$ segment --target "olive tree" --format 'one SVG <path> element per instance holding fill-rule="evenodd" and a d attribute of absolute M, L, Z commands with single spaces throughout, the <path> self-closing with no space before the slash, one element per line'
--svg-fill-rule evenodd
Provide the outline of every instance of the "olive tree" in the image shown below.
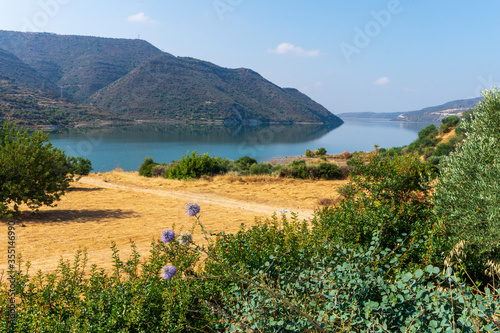
<path fill-rule="evenodd" d="M 78 169 L 81 160 L 69 157 L 61 150 L 53 147 L 48 140 L 48 135 L 41 131 L 36 131 L 30 135 L 29 129 L 19 128 L 14 123 L 6 122 L 0 129 L 0 218 L 10 217 L 12 213 L 19 212 L 19 205 L 24 203 L 31 209 L 36 210 L 43 205 L 52 206 L 65 192 Z"/>
<path fill-rule="evenodd" d="M 448 258 L 455 258 L 474 280 L 481 280 L 488 279 L 485 271 L 488 265 L 498 269 L 500 261 L 500 90 L 496 89 L 483 91 L 484 100 L 479 103 L 473 112 L 473 116 L 467 120 L 460 123 L 466 134 L 466 138 L 461 146 L 457 147 L 456 151 L 446 158 L 436 188 L 435 203 L 438 213 L 443 216 L 445 229 L 444 244 L 450 254 Z"/>

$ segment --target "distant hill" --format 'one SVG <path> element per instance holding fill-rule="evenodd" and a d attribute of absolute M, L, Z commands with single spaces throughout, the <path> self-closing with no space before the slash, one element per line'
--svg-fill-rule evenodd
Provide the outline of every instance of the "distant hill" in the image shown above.
<path fill-rule="evenodd" d="M 383 113 L 370 112 L 344 113 L 338 114 L 339 118 L 346 119 L 360 118 L 367 119 L 381 119 L 398 121 L 417 122 L 438 122 L 447 117 L 454 115 L 461 116 L 462 113 L 475 107 L 482 98 L 465 99 L 452 101 L 438 106 L 428 107 L 416 111 Z"/>
<path fill-rule="evenodd" d="M 112 84 L 96 93 L 91 99 L 97 106 L 111 108 L 116 114 L 139 119 L 158 118 L 200 120 L 219 120 L 228 123 L 237 123 L 282 122 L 295 123 L 302 122 L 339 124 L 343 122 L 323 107 L 295 89 L 283 89 L 266 80 L 256 72 L 245 68 L 233 69 L 222 68 L 211 63 L 191 58 L 180 58 L 169 55 L 162 55 L 146 62 Z"/>
<path fill-rule="evenodd" d="M 47 33 L 28 33 L 8 31 L 0 31 L 0 60 L 7 69 L 10 63 L 16 62 L 17 73 L 6 72 L 4 76 L 30 88 L 39 87 L 58 91 L 62 90 L 64 98 L 94 106 L 103 111 L 108 110 L 120 118 L 165 120 L 220 121 L 226 124 L 291 123 L 317 123 L 340 125 L 343 121 L 296 89 L 278 87 L 250 69 L 228 69 L 197 59 L 176 57 L 160 50 L 143 40 L 118 39 L 82 36 L 70 36 Z"/>
<path fill-rule="evenodd" d="M 0 49 L 0 76 L 14 80 L 16 83 L 35 90 L 48 90 L 57 91 L 59 88 L 52 82 L 44 77 L 13 54 L 4 50 Z"/>
<path fill-rule="evenodd" d="M 462 113 L 471 109 L 475 107 L 482 98 L 480 96 L 479 98 L 465 99 L 452 101 L 438 106 L 428 107 L 420 110 L 407 112 L 401 114 L 393 120 L 403 121 L 420 122 L 438 122 L 447 117 L 454 115 L 461 116 Z"/>
<path fill-rule="evenodd" d="M 110 84 L 150 58 L 163 54 L 163 52 L 147 42 L 142 40 L 118 39 L 82 36 L 60 35 L 48 33 L 28 33 L 8 31 L 0 31 L 0 48 L 9 51 L 41 74 L 48 80 L 63 88 L 64 95 L 79 101 L 84 101 L 98 90 Z"/>

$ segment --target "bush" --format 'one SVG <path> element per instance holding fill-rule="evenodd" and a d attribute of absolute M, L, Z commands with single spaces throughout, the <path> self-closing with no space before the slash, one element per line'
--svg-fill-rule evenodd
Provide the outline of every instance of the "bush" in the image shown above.
<path fill-rule="evenodd" d="M 257 164 L 257 160 L 249 157 L 248 156 L 244 156 L 232 162 L 232 166 L 231 169 L 237 171 L 239 174 L 246 175 L 250 174 L 250 169 L 252 165 Z"/>
<path fill-rule="evenodd" d="M 322 163 L 319 165 L 320 173 L 320 174 L 318 178 L 327 179 L 325 180 L 342 179 L 343 175 L 338 165 L 334 164 L 326 163 Z"/>
<path fill-rule="evenodd" d="M 461 122 L 467 136 L 462 145 L 458 145 L 455 152 L 442 161 L 441 175 L 436 186 L 435 200 L 437 213 L 444 219 L 446 233 L 444 238 L 445 250 L 449 253 L 455 253 L 453 263 L 467 270 L 472 280 L 484 283 L 491 282 L 491 277 L 484 273 L 490 266 L 500 265 L 500 129 L 500 89 L 483 91 L 484 100 L 479 103 L 468 121 Z"/>
<path fill-rule="evenodd" d="M 327 152 L 325 148 L 322 147 L 318 149 L 315 153 L 315 155 L 319 156 L 323 156 L 326 155 Z"/>
<path fill-rule="evenodd" d="M 454 128 L 456 127 L 460 120 L 460 118 L 456 116 L 452 116 L 442 119 L 442 123 L 440 127 L 439 132 L 444 134 L 449 132 Z"/>
<path fill-rule="evenodd" d="M 36 211 L 42 205 L 52 206 L 66 191 L 76 172 L 85 173 L 91 165 L 89 160 L 69 158 L 61 149 L 54 148 L 48 140 L 48 135 L 40 131 L 35 131 L 30 137 L 28 129 L 19 128 L 13 123 L 5 122 L 0 130 L 0 218 L 7 217 L 19 212 L 19 205 L 23 203 L 27 204 L 29 208 Z"/>
<path fill-rule="evenodd" d="M 152 158 L 153 157 L 146 157 L 141 165 L 140 164 L 139 171 L 139 175 L 146 177 L 152 177 L 153 175 L 153 168 L 159 164 L 157 163 L 155 163 Z"/>
<path fill-rule="evenodd" d="M 199 178 L 203 175 L 212 176 L 225 173 L 229 170 L 229 160 L 218 157 L 210 157 L 208 153 L 206 153 L 200 156 L 196 151 L 193 151 L 190 157 L 189 151 L 186 156 L 183 156 L 179 162 L 168 168 L 165 174 L 165 177 L 171 179 L 184 179 Z"/>
<path fill-rule="evenodd" d="M 161 177 L 165 178 L 166 170 L 167 170 L 169 166 L 164 164 L 158 164 L 160 165 L 155 165 L 152 170 L 152 176 L 155 177 Z"/>
<path fill-rule="evenodd" d="M 199 261 L 200 255 L 188 250 L 175 241 L 167 244 L 161 242 L 151 243 L 150 257 L 143 261 L 133 244 L 132 253 L 128 261 L 120 258 L 118 249 L 112 244 L 114 270 L 110 275 L 93 265 L 90 270 L 86 269 L 87 256 L 85 252 L 77 252 L 73 265 L 62 260 L 54 273 L 29 276 L 27 272 L 29 267 L 16 273 L 17 288 L 16 295 L 20 302 L 16 308 L 16 320 L 14 325 L 8 322 L 10 316 L 4 313 L 0 317 L 0 331 L 9 332 L 159 332 L 187 331 L 188 327 L 201 330 L 216 318 L 200 299 L 216 299 L 218 291 L 211 287 L 216 285 L 213 280 L 195 280 L 194 265 Z M 170 263 L 177 268 L 177 275 L 186 277 L 186 279 L 161 280 L 159 272 L 166 263 Z M 3 284 L 0 296 L 2 306 L 0 313 L 6 308 L 2 305 L 8 300 Z"/>
<path fill-rule="evenodd" d="M 347 160 L 348 159 L 352 156 L 351 155 L 348 151 L 344 151 L 342 154 L 344 158 L 345 159 Z"/>
<path fill-rule="evenodd" d="M 84 176 L 88 175 L 93 169 L 91 161 L 89 159 L 85 159 L 81 157 L 75 157 L 77 158 L 71 157 L 70 160 L 73 166 L 74 173 L 77 175 Z"/>
<path fill-rule="evenodd" d="M 271 164 L 267 163 L 260 163 L 256 164 L 252 164 L 249 170 L 249 174 L 252 175 L 268 175 L 272 173 L 273 168 Z"/>
<path fill-rule="evenodd" d="M 339 179 L 344 179 L 344 173 L 342 172 L 337 164 L 325 163 L 316 164 L 318 163 L 307 165 L 304 160 L 296 160 L 282 168 L 279 176 L 300 179 L 324 179 L 328 180 Z"/>
<path fill-rule="evenodd" d="M 454 149 L 453 143 L 452 142 L 448 142 L 448 143 L 441 144 L 436 147 L 432 155 L 435 156 L 448 156 Z"/>
<path fill-rule="evenodd" d="M 374 233 L 378 235 L 382 248 L 396 248 L 401 242 L 397 239 L 403 239 L 406 233 L 410 248 L 408 262 L 418 263 L 424 260 L 431 250 L 431 235 L 437 231 L 432 212 L 432 203 L 430 199 L 431 179 L 429 175 L 429 165 L 420 161 L 418 157 L 413 155 L 396 156 L 392 158 L 388 156 L 382 157 L 376 152 L 370 157 L 368 165 L 360 161 L 351 173 L 351 182 L 340 189 L 340 193 L 346 198 L 334 207 L 328 207 L 319 212 L 313 221 L 314 231 L 317 235 L 334 243 L 349 247 L 360 246 L 366 248 L 370 243 Z M 424 246 L 413 245 L 419 242 L 424 242 Z"/>
<path fill-rule="evenodd" d="M 438 134 L 438 130 L 435 125 L 434 126 L 433 124 L 426 127 L 418 132 L 418 138 L 421 139 L 427 138 L 427 137 L 431 139 L 436 135 Z"/>
<path fill-rule="evenodd" d="M 286 177 L 300 179 L 305 179 L 309 178 L 309 173 L 308 169 L 304 160 L 296 160 L 289 164 L 285 166 L 284 166 L 279 175 L 281 177 Z"/>
<path fill-rule="evenodd" d="M 427 162 L 435 166 L 441 165 L 440 164 L 442 160 L 442 156 L 430 156 L 427 160 Z"/>
<path fill-rule="evenodd" d="M 313 153 L 311 150 L 307 149 L 305 153 L 305 156 L 310 158 L 315 157 L 314 151 Z"/>

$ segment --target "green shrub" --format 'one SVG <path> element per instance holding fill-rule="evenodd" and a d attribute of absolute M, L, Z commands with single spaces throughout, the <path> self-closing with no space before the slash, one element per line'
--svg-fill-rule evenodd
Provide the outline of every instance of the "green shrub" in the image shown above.
<path fill-rule="evenodd" d="M 89 159 L 85 159 L 81 157 L 77 157 L 75 158 L 70 158 L 71 164 L 72 162 L 74 172 L 76 175 L 85 176 L 89 174 L 93 169 L 91 161 Z"/>
<path fill-rule="evenodd" d="M 152 176 L 155 177 L 161 177 L 165 178 L 166 170 L 167 170 L 169 166 L 164 164 L 158 164 L 154 166 L 152 170 Z"/>
<path fill-rule="evenodd" d="M 500 264 L 500 211 L 499 207 L 500 199 L 500 89 L 485 90 L 483 94 L 484 100 L 477 105 L 470 120 L 459 122 L 468 135 L 462 144 L 457 146 L 455 151 L 444 159 L 436 188 L 435 199 L 437 213 L 444 218 L 446 234 L 442 241 L 451 263 L 465 269 L 473 281 L 485 283 L 492 281 L 492 277 L 485 273 L 493 266 Z"/>
<path fill-rule="evenodd" d="M 430 156 L 426 161 L 431 164 L 435 166 L 439 166 L 442 160 L 442 156 L 436 156 L 432 155 L 434 156 Z"/>
<path fill-rule="evenodd" d="M 250 166 L 249 173 L 251 175 L 269 175 L 272 173 L 272 169 L 273 169 L 272 165 L 268 163 L 259 163 L 257 164 L 253 164 Z"/>
<path fill-rule="evenodd" d="M 165 173 L 165 177 L 171 179 L 184 179 L 199 178 L 203 175 L 212 176 L 226 173 L 228 170 L 230 165 L 229 160 L 218 157 L 210 157 L 208 153 L 206 153 L 200 156 L 196 151 L 193 151 L 190 156 L 188 151 L 186 156 L 181 158 L 181 160 L 169 167 Z"/>
<path fill-rule="evenodd" d="M 315 153 L 315 155 L 319 156 L 323 156 L 326 155 L 327 152 L 325 148 L 322 147 L 318 149 Z"/>
<path fill-rule="evenodd" d="M 27 272 L 29 266 L 16 274 L 17 287 L 15 292 L 19 302 L 16 307 L 16 321 L 12 328 L 8 315 L 0 315 L 0 331 L 6 332 L 165 332 L 184 331 L 195 328 L 201 330 L 216 318 L 200 299 L 215 299 L 218 293 L 213 280 L 197 280 L 193 269 L 200 256 L 175 242 L 167 243 L 158 242 L 151 244 L 150 256 L 146 261 L 142 260 L 134 245 L 132 245 L 132 254 L 128 260 L 121 259 L 117 247 L 112 244 L 113 258 L 113 274 L 107 274 L 93 265 L 89 270 L 86 266 L 87 256 L 85 252 L 77 252 L 73 265 L 62 260 L 54 273 L 30 276 Z M 187 277 L 178 279 L 166 280 L 162 279 L 159 272 L 166 263 L 172 263 L 177 269 L 177 275 Z M 2 303 L 9 300 L 2 284 L 0 298 Z M 2 305 L 0 313 L 4 310 Z"/>
<path fill-rule="evenodd" d="M 446 156 L 450 154 L 453 150 L 454 149 L 453 144 L 452 142 L 446 142 L 448 143 L 441 144 L 436 147 L 432 155 L 435 156 Z"/>
<path fill-rule="evenodd" d="M 284 177 L 300 179 L 305 179 L 309 178 L 309 173 L 308 169 L 304 160 L 296 160 L 289 164 L 283 167 L 283 168 L 280 173 L 279 177 Z"/>
<path fill-rule="evenodd" d="M 433 147 L 428 147 L 424 149 L 423 154 L 424 159 L 426 160 L 431 156 L 432 156 L 435 150 L 435 148 Z"/>
<path fill-rule="evenodd" d="M 248 156 L 244 156 L 232 162 L 232 166 L 231 169 L 236 171 L 240 174 L 242 175 L 246 175 L 250 174 L 250 169 L 252 165 L 257 164 L 257 160 L 249 157 Z"/>
<path fill-rule="evenodd" d="M 140 164 L 139 171 L 139 175 L 146 177 L 152 177 L 153 175 L 153 168 L 159 164 L 157 163 L 155 163 L 152 158 L 153 157 L 146 157 L 141 165 Z"/>
<path fill-rule="evenodd" d="M 320 173 L 318 178 L 327 179 L 325 180 L 342 179 L 343 175 L 337 164 L 325 163 L 321 163 L 319 166 Z"/>
<path fill-rule="evenodd" d="M 278 282 L 268 276 L 274 267 L 275 255 L 270 255 L 260 270 L 256 270 L 251 278 L 255 285 L 240 281 L 231 283 L 230 293 L 224 295 L 224 316 L 220 324 L 225 331 L 242 332 L 253 330 L 264 332 L 400 332 L 439 332 L 445 329 L 453 333 L 459 325 L 463 331 L 493 331 L 495 327 L 494 319 L 498 310 L 495 303 L 498 296 L 489 293 L 484 296 L 476 295 L 472 289 L 463 286 L 452 288 L 448 287 L 460 283 L 449 269 L 444 275 L 439 275 L 440 269 L 429 265 L 423 269 L 402 270 L 391 279 L 387 279 L 387 271 L 379 262 L 392 262 L 396 267 L 399 257 L 404 257 L 405 253 L 393 253 L 389 250 L 379 250 L 376 242 L 367 250 L 354 250 L 323 244 L 335 256 L 326 258 L 299 252 L 300 264 L 291 269 L 281 269 Z"/>
<path fill-rule="evenodd" d="M 452 116 L 442 119 L 442 123 L 439 130 L 439 133 L 447 133 L 451 131 L 452 129 L 456 127 L 460 120 L 460 118 L 456 116 Z"/>
<path fill-rule="evenodd" d="M 325 179 L 329 180 L 336 179 L 340 179 L 344 178 L 344 175 L 337 164 L 326 163 L 316 163 L 307 165 L 304 160 L 297 160 L 283 167 L 280 173 L 279 177 L 286 177 L 300 179 Z"/>
<path fill-rule="evenodd" d="M 438 130 L 435 125 L 434 126 L 433 124 L 426 127 L 418 132 L 418 138 L 421 139 L 427 138 L 431 139 L 437 135 L 438 134 Z"/>
<path fill-rule="evenodd" d="M 431 235 L 437 231 L 432 211 L 432 203 L 429 196 L 431 187 L 431 178 L 429 174 L 429 165 L 420 161 L 416 155 L 396 155 L 392 158 L 388 156 L 382 157 L 376 152 L 370 157 L 368 165 L 360 161 L 351 173 L 351 183 L 341 188 L 341 194 L 346 198 L 336 206 L 323 208 L 313 220 L 314 231 L 318 236 L 328 239 L 334 243 L 352 247 L 357 246 L 367 247 L 370 243 L 373 234 L 377 233 L 382 247 L 396 248 L 403 234 L 408 235 L 408 241 L 417 242 L 423 241 L 426 245 L 418 247 L 408 244 L 412 249 L 409 253 L 408 262 L 418 263 L 423 261 L 431 250 Z"/>
<path fill-rule="evenodd" d="M 305 156 L 311 158 L 315 156 L 314 152 L 310 151 L 312 150 L 307 149 L 305 153 Z"/>

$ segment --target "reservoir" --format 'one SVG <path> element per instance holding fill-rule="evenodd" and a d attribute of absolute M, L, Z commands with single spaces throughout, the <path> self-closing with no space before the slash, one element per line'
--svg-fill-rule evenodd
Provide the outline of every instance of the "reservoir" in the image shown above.
<path fill-rule="evenodd" d="M 374 149 L 374 145 L 385 148 L 404 146 L 418 138 L 418 131 L 430 124 L 426 123 L 410 123 L 389 121 L 357 120 L 350 120 L 335 128 L 319 125 L 303 125 L 250 127 L 246 126 L 227 127 L 216 125 L 200 125 L 141 124 L 133 125 L 106 126 L 95 128 L 73 128 L 50 133 L 49 140 L 54 146 L 63 150 L 69 155 L 87 158 L 91 160 L 95 172 L 104 172 L 119 168 L 128 171 L 136 171 L 145 158 L 151 156 L 155 162 L 161 163 L 179 159 L 189 151 L 196 151 L 201 154 L 207 152 L 212 156 L 234 159 L 247 155 L 260 161 L 267 161 L 275 157 L 300 156 L 308 149 L 314 151 L 321 147 L 325 148 L 328 154 L 338 154 L 343 152 L 370 151 Z"/>

